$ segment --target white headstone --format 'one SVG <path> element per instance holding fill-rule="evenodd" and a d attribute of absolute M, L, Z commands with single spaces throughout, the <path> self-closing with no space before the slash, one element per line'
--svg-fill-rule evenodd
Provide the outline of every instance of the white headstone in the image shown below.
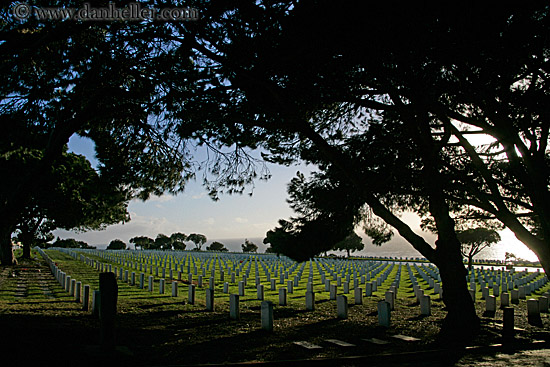
<path fill-rule="evenodd" d="M 272 302 L 268 301 L 263 301 L 261 304 L 261 326 L 263 330 L 272 331 L 273 331 L 273 306 Z"/>
<path fill-rule="evenodd" d="M 336 300 L 337 292 L 337 286 L 334 284 L 330 284 L 330 300 Z"/>
<path fill-rule="evenodd" d="M 512 289 L 510 295 L 511 293 L 511 303 L 514 304 L 519 304 L 519 290 L 515 289 Z"/>
<path fill-rule="evenodd" d="M 430 316 L 431 314 L 431 299 L 429 295 L 423 295 L 420 299 L 420 301 L 421 315 Z"/>
<path fill-rule="evenodd" d="M 287 303 L 286 298 L 287 291 L 286 288 L 282 287 L 284 288 L 279 288 L 279 305 L 284 306 L 286 306 Z"/>
<path fill-rule="evenodd" d="M 257 299 L 259 300 L 263 300 L 264 298 L 264 286 L 262 284 L 258 284 L 257 287 Z"/>
<path fill-rule="evenodd" d="M 379 325 L 386 327 L 389 327 L 390 325 L 391 311 L 391 307 L 389 303 L 385 301 L 379 301 L 377 305 L 378 317 Z"/>
<path fill-rule="evenodd" d="M 240 318 L 239 301 L 239 295 L 235 294 L 231 294 L 230 297 L 230 318 L 234 320 L 238 320 Z"/>
<path fill-rule="evenodd" d="M 348 317 L 348 306 L 347 297 L 343 295 L 338 295 L 337 298 L 337 317 L 340 319 L 347 319 Z"/>
<path fill-rule="evenodd" d="M 386 291 L 388 292 L 385 292 L 385 301 L 389 303 L 390 305 L 390 309 L 393 310 L 395 305 L 394 304 L 395 296 L 394 292 L 390 291 Z"/>
<path fill-rule="evenodd" d="M 307 291 L 306 294 L 306 310 L 313 311 L 315 308 L 315 294 L 316 293 Z"/>
<path fill-rule="evenodd" d="M 89 303 L 90 287 L 89 285 L 84 285 L 83 291 L 82 304 L 83 302 L 82 310 L 87 311 L 88 311 L 89 307 Z"/>
<path fill-rule="evenodd" d="M 548 313 L 549 311 L 549 299 L 545 296 L 541 296 L 539 299 L 539 311 L 541 312 Z"/>
<path fill-rule="evenodd" d="M 486 311 L 489 312 L 496 312 L 496 297 L 493 295 L 491 295 L 486 298 Z"/>
<path fill-rule="evenodd" d="M 527 301 L 528 323 L 532 325 L 539 325 L 541 320 L 540 317 L 540 313 L 539 304 L 538 300 L 534 299 L 528 299 Z"/>
<path fill-rule="evenodd" d="M 356 287 L 354 290 L 354 292 L 355 304 L 358 305 L 362 304 L 362 290 L 360 287 Z"/>
<path fill-rule="evenodd" d="M 205 290 L 206 304 L 206 310 L 209 311 L 214 311 L 214 289 L 210 288 L 209 288 Z"/>
<path fill-rule="evenodd" d="M 195 302 L 195 287 L 197 287 L 193 284 L 190 284 L 188 290 L 188 303 L 190 304 L 194 304 Z"/>
<path fill-rule="evenodd" d="M 500 299 L 501 303 L 500 307 L 503 308 L 508 307 L 510 304 L 510 297 L 509 293 L 505 292 L 503 292 L 502 294 L 501 292 Z"/>

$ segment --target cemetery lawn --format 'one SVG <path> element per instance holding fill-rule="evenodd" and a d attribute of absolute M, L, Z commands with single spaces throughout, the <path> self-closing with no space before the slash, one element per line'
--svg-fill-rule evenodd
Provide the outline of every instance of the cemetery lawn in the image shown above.
<path fill-rule="evenodd" d="M 389 358 L 410 361 L 417 357 L 424 361 L 434 358 L 443 358 L 446 362 L 458 360 L 469 352 L 461 346 L 452 351 L 433 352 L 452 347 L 439 342 L 438 335 L 445 313 L 444 306 L 437 295 L 432 297 L 431 316 L 420 316 L 420 307 L 408 283 L 404 279 L 400 286 L 389 329 L 378 325 L 377 304 L 385 295 L 376 293 L 371 297 L 364 297 L 362 305 L 355 305 L 352 290 L 348 296 L 349 311 L 347 319 L 337 319 L 336 302 L 321 294 L 316 295 L 315 311 L 306 311 L 303 290 L 288 295 L 288 305 L 279 307 L 277 293 L 266 290 L 266 299 L 273 300 L 274 332 L 261 330 L 260 315 L 260 302 L 256 298 L 256 292 L 250 288 L 240 302 L 240 317 L 238 321 L 229 319 L 228 295 L 216 288 L 214 311 L 205 311 L 204 288 L 197 287 L 195 304 L 187 304 L 187 285 L 180 281 L 178 297 L 172 297 L 169 282 L 163 295 L 158 292 L 158 278 L 153 292 L 119 281 L 116 327 L 116 349 L 104 350 L 99 346 L 100 336 L 99 320 L 89 311 L 83 311 L 82 306 L 62 288 L 52 275 L 45 261 L 33 250 L 32 260 L 20 260 L 17 266 L 0 267 L 0 321 L 2 362 L 12 365 L 30 362 L 73 366 L 110 365 L 134 366 L 214 364 L 256 361 L 322 360 L 335 358 L 326 365 L 355 365 L 345 357 L 364 356 L 372 362 Z M 550 322 L 549 314 L 542 314 L 542 327 L 528 325 L 525 300 L 521 300 L 519 305 L 514 305 L 516 337 L 509 345 L 513 348 L 530 348 L 536 340 L 550 340 L 547 332 Z M 481 334 L 469 344 L 475 346 L 487 346 L 502 342 L 501 331 L 502 310 L 497 310 L 494 316 L 485 312 L 485 302 L 477 298 L 476 305 L 482 324 Z M 48 251 L 48 255 L 66 272 L 94 289 L 98 289 L 98 271 L 62 252 Z M 306 341 L 323 347 L 310 350 L 294 344 L 298 341 Z M 342 347 L 326 341 L 336 339 L 355 345 L 350 347 Z M 395 335 L 405 335 L 420 339 L 416 341 L 405 341 L 394 338 Z M 374 339 L 389 341 L 386 345 L 378 345 L 364 339 Z M 357 359 L 358 364 L 364 364 L 365 359 Z"/>

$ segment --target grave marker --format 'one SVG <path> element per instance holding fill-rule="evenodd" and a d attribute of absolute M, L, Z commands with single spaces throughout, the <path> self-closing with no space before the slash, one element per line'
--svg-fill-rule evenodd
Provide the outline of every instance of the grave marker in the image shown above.
<path fill-rule="evenodd" d="M 83 295 L 82 300 L 82 305 L 83 303 L 82 310 L 84 311 L 88 311 L 89 307 L 89 303 L 90 287 L 89 285 L 84 285 Z"/>
<path fill-rule="evenodd" d="M 496 297 L 493 295 L 489 295 L 486 300 L 486 311 L 492 313 L 496 312 Z"/>
<path fill-rule="evenodd" d="M 391 311 L 391 307 L 389 303 L 385 301 L 379 301 L 377 305 L 378 317 L 379 325 L 386 327 L 389 327 L 390 325 Z"/>
<path fill-rule="evenodd" d="M 173 282 L 172 280 L 172 297 L 177 297 L 178 295 L 178 282 L 174 280 Z"/>
<path fill-rule="evenodd" d="M 429 295 L 424 295 L 420 297 L 420 303 L 421 315 L 430 316 L 431 314 L 431 299 Z"/>
<path fill-rule="evenodd" d="M 527 300 L 528 322 L 531 325 L 537 326 L 541 326 L 542 321 L 541 320 L 539 306 L 538 300 L 534 299 L 530 299 L 528 300 Z"/>
<path fill-rule="evenodd" d="M 118 288 L 115 274 L 111 272 L 101 273 L 99 275 L 100 301 L 99 314 L 101 329 L 101 344 L 103 347 L 110 348 L 114 347 L 115 343 L 115 323 L 117 308 Z"/>
<path fill-rule="evenodd" d="M 261 325 L 263 330 L 269 331 L 273 331 L 273 305 L 271 301 L 263 301 L 261 304 Z"/>
<path fill-rule="evenodd" d="M 287 302 L 286 299 L 286 295 L 287 291 L 286 288 L 279 288 L 279 305 L 284 306 L 286 306 Z"/>
<path fill-rule="evenodd" d="M 360 287 L 356 287 L 354 290 L 354 294 L 355 302 L 356 305 L 361 305 L 362 303 L 362 290 Z"/>
<path fill-rule="evenodd" d="M 190 284 L 188 290 L 188 303 L 190 304 L 194 304 L 195 302 L 195 287 L 197 287 L 193 284 Z"/>
<path fill-rule="evenodd" d="M 355 345 L 347 342 L 335 339 L 325 339 L 325 341 L 342 347 L 355 347 Z"/>
<path fill-rule="evenodd" d="M 240 318 L 239 301 L 239 295 L 237 294 L 231 294 L 230 297 L 230 318 L 234 320 L 238 320 Z"/>
<path fill-rule="evenodd" d="M 306 292 L 306 310 L 313 311 L 315 308 L 315 293 L 313 292 L 308 292 L 310 291 Z"/>
<path fill-rule="evenodd" d="M 306 341 L 298 341 L 293 343 L 299 346 L 303 347 L 307 349 L 322 349 L 322 347 Z"/>
<path fill-rule="evenodd" d="M 348 317 L 348 306 L 347 297 L 343 295 L 338 295 L 337 298 L 337 317 L 340 319 L 347 319 Z"/>
<path fill-rule="evenodd" d="M 502 292 L 500 296 L 501 306 L 500 306 L 503 310 L 506 306 L 507 308 L 510 304 L 510 297 L 509 293 L 506 292 Z"/>
<path fill-rule="evenodd" d="M 214 289 L 210 288 L 209 288 L 205 290 L 206 304 L 206 310 L 209 311 L 214 311 Z"/>

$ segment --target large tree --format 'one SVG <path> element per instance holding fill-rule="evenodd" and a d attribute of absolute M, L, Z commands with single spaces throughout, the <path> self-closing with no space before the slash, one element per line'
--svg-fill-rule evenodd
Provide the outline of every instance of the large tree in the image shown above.
<path fill-rule="evenodd" d="M 34 192 L 29 204 L 25 207 L 20 221 L 17 225 L 17 238 L 23 243 L 23 258 L 30 258 L 30 247 L 36 242 L 47 242 L 53 239 L 52 231 L 59 228 L 79 231 L 103 229 L 108 225 L 130 220 L 127 210 L 128 200 L 128 195 L 123 189 L 113 186 L 102 178 L 91 166 L 85 157 L 72 153 L 64 152 L 60 158 L 55 161 L 51 171 L 40 177 L 40 185 Z M 27 152 L 20 156 L 11 155 L 10 166 L 20 166 L 17 171 L 24 172 L 27 166 L 31 165 L 40 159 L 40 151 L 35 151 L 35 156 Z"/>
<path fill-rule="evenodd" d="M 164 63 L 166 56 L 174 51 L 169 47 L 168 23 L 135 22 L 89 22 L 29 19 L 21 21 L 13 17 L 8 7 L 3 7 L 0 28 L 0 116 L 3 128 L 0 138 L 1 174 L 5 178 L 0 193 L 0 247 L 2 265 L 14 262 L 10 237 L 40 186 L 38 178 L 49 172 L 62 153 L 71 136 L 75 134 L 91 138 L 95 144 L 101 174 L 115 186 L 122 185 L 130 190 L 133 196 L 145 199 L 151 194 L 160 194 L 166 191 L 177 192 L 193 173 L 192 164 L 186 154 L 189 147 L 173 133 L 172 126 L 164 121 L 154 100 L 164 97 L 159 85 L 168 76 L 187 79 L 191 89 L 193 76 L 188 74 L 190 61 L 179 61 L 169 67 Z M 22 171 L 15 172 L 8 162 L 13 154 L 31 149 L 41 151 L 39 161 Z M 80 2 L 65 1 L 55 5 L 78 7 Z M 33 6 L 48 6 L 48 2 L 38 1 Z M 182 93 L 190 92 L 185 86 L 178 90 Z"/>
<path fill-rule="evenodd" d="M 501 5 L 450 3 L 435 5 L 372 3 L 350 3 L 337 7 L 342 17 L 334 15 L 334 4 L 327 1 L 297 2 L 293 1 L 240 3 L 200 1 L 201 19 L 197 22 L 149 25 L 88 24 L 64 22 L 40 24 L 8 22 L 6 42 L 2 43 L 2 89 L 2 116 L 15 126 L 32 126 L 37 136 L 50 136 L 43 162 L 34 173 L 48 166 L 72 133 L 78 132 L 95 140 L 105 171 L 146 197 L 148 193 L 180 189 L 190 168 L 183 142 L 197 141 L 219 155 L 207 168 L 216 175 L 204 181 L 215 199 L 218 189 L 234 193 L 253 181 L 255 171 L 242 147 L 262 148 L 270 161 L 287 164 L 303 159 L 331 172 L 328 181 L 355 199 L 339 213 L 322 207 L 314 218 L 300 220 L 290 236 L 304 239 L 305 254 L 295 249 L 296 257 L 318 253 L 325 245 L 344 238 L 366 210 L 392 227 L 441 270 L 447 314 L 446 330 L 459 332 L 474 328 L 478 320 L 464 282 L 465 270 L 455 229 L 455 220 L 500 220 L 538 255 L 546 271 L 550 271 L 547 146 L 548 136 L 548 4 Z M 402 200 L 412 197 L 422 203 L 415 209 L 434 220 L 438 238 L 432 245 L 398 217 Z M 19 215 L 35 185 L 24 179 L 13 197 L 2 196 L 2 234 L 11 231 L 8 214 Z M 373 151 L 372 126 L 397 134 L 381 152 Z M 495 138 L 497 142 L 487 149 L 477 148 L 468 141 L 472 127 Z M 387 187 L 377 173 L 385 160 L 392 156 Z M 324 230 L 329 233 L 317 246 L 313 240 Z M 22 73 L 10 73 L 16 66 Z M 410 181 L 396 182 L 399 176 Z"/>
<path fill-rule="evenodd" d="M 536 248 L 546 271 L 550 266 L 543 226 L 548 189 L 547 168 L 547 127 L 546 119 L 548 48 L 548 6 L 538 4 L 522 7 L 505 5 L 496 9 L 486 4 L 447 3 L 443 6 L 420 6 L 416 4 L 349 4 L 339 9 L 347 17 L 334 17 L 334 5 L 328 1 L 233 5 L 205 4 L 203 21 L 198 23 L 194 40 L 186 39 L 185 44 L 193 43 L 195 57 L 200 67 L 210 70 L 213 76 L 208 94 L 186 99 L 186 107 L 200 112 L 191 118 L 185 109 L 168 109 L 192 134 L 207 141 L 262 147 L 271 153 L 270 160 L 285 164 L 301 158 L 338 172 L 341 181 L 350 185 L 357 201 L 394 228 L 419 251 L 440 268 L 445 288 L 444 300 L 448 309 L 447 330 L 463 331 L 477 324 L 477 317 L 464 283 L 465 270 L 455 229 L 455 214 L 478 208 L 512 229 L 521 240 Z M 415 166 L 396 165 L 395 173 L 412 173 L 413 182 L 401 182 L 424 203 L 416 210 L 433 218 L 439 239 L 433 245 L 417 234 L 397 216 L 393 206 L 378 191 L 377 162 L 360 144 L 376 123 L 399 133 L 399 141 L 410 144 L 412 155 L 403 159 Z M 322 215 L 298 228 L 295 235 L 312 238 L 329 224 L 337 223 L 341 226 L 333 237 L 341 239 L 357 217 L 353 205 L 347 212 L 348 218 Z M 478 127 L 480 132 L 493 135 L 510 158 L 493 165 L 498 152 L 475 150 L 465 137 L 472 133 L 457 120 Z M 533 184 L 525 173 L 524 164 L 531 165 L 540 179 Z M 395 153 L 396 144 L 389 144 L 387 156 Z M 480 215 L 459 218 L 477 220 Z M 328 241 L 320 241 L 318 250 Z M 494 174 L 488 167 L 499 168 Z"/>

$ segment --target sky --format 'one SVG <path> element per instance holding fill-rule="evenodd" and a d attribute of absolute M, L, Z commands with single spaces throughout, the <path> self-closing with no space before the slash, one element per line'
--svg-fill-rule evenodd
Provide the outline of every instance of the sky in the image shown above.
<path fill-rule="evenodd" d="M 176 196 L 168 195 L 153 197 L 147 201 L 135 200 L 131 201 L 128 208 L 132 220 L 124 224 L 111 225 L 106 230 L 82 232 L 56 230 L 53 235 L 63 238 L 73 238 L 84 241 L 101 249 L 114 239 L 120 239 L 129 245 L 129 239 L 136 236 L 146 236 L 154 238 L 161 233 L 167 235 L 180 231 L 185 234 L 196 233 L 204 234 L 208 239 L 207 244 L 214 240 L 221 240 L 231 251 L 238 251 L 245 238 L 250 239 L 259 246 L 259 252 L 264 252 L 266 246 L 261 242 L 268 231 L 275 228 L 279 219 L 288 219 L 294 215 L 287 202 L 287 185 L 298 171 L 307 174 L 314 170 L 314 167 L 302 165 L 286 167 L 270 164 L 268 167 L 272 176 L 268 181 L 256 181 L 252 196 L 246 195 L 220 195 L 219 201 L 213 201 L 199 182 L 190 181 L 183 193 Z M 391 253 L 395 256 L 421 256 L 405 241 L 396 233 L 391 241 L 380 248 L 371 244 L 369 239 L 358 230 L 357 233 L 364 238 L 365 248 L 359 255 Z M 513 252 L 524 259 L 535 260 L 534 254 L 516 239 L 510 231 L 501 232 L 502 241 L 488 257 L 503 259 L 505 251 Z M 81 138 L 75 135 L 70 139 L 69 146 L 70 151 L 86 156 L 93 166 L 97 165 L 93 143 L 88 139 Z M 405 213 L 403 219 L 416 232 L 420 234 L 430 243 L 435 242 L 435 235 L 420 230 L 420 219 L 412 213 Z"/>
<path fill-rule="evenodd" d="M 304 165 L 300 166 L 283 167 L 276 165 L 268 165 L 272 176 L 269 181 L 256 181 L 252 196 L 246 195 L 220 195 L 219 200 L 215 202 L 207 195 L 207 191 L 200 182 L 190 181 L 183 192 L 176 196 L 170 195 L 156 196 L 145 202 L 138 200 L 131 201 L 128 208 L 131 218 L 129 223 L 109 226 L 106 230 L 77 233 L 70 231 L 58 230 L 54 234 L 62 238 L 74 238 L 85 241 L 90 244 L 107 244 L 113 239 L 118 238 L 127 243 L 132 236 L 146 236 L 154 238 L 160 233 L 168 235 L 175 232 L 204 234 L 208 239 L 255 238 L 264 237 L 267 231 L 276 227 L 278 219 L 289 218 L 293 213 L 287 203 L 286 185 L 298 171 L 306 173 L 312 169 Z M 69 143 L 69 150 L 84 155 L 95 165 L 93 142 L 73 135 Z"/>

